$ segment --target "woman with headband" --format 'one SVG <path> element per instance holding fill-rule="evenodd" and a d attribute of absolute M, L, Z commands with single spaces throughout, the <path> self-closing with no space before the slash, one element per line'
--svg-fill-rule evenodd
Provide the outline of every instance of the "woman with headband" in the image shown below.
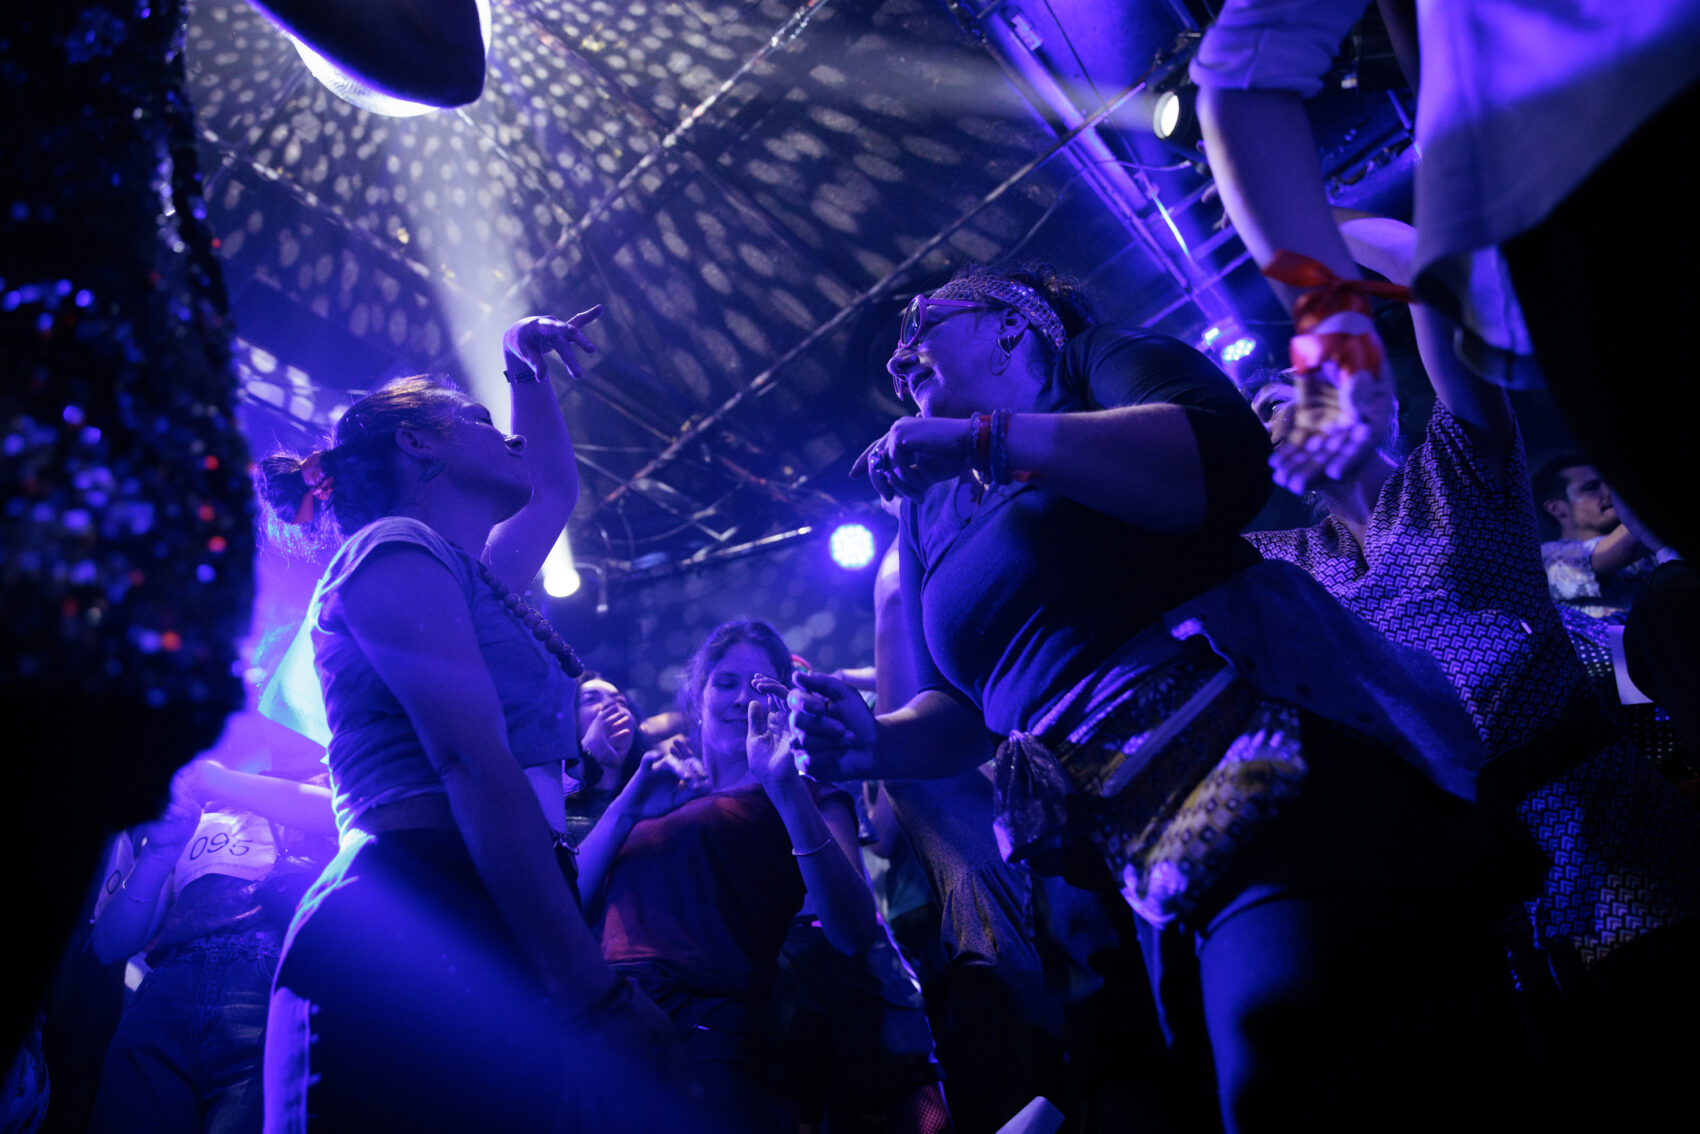
<path fill-rule="evenodd" d="M 572 349 L 595 350 L 583 330 L 601 308 L 565 320 L 526 318 L 509 329 L 504 340 L 515 434 L 497 429 L 488 410 L 445 382 L 423 376 L 391 381 L 355 403 L 337 423 L 334 444 L 303 459 L 274 454 L 259 469 L 259 493 L 291 535 L 324 533 L 340 543 L 315 591 L 308 616 L 331 736 L 326 757 L 343 849 L 304 899 L 283 949 L 268 1021 L 265 1094 L 269 1129 L 595 1129 L 612 1120 L 597 1105 L 621 1097 L 623 1129 L 653 1129 L 665 1097 L 657 1055 L 678 1051 L 667 1019 L 606 964 L 581 915 L 550 834 L 564 829 L 561 769 L 573 746 L 570 681 L 583 667 L 547 622 L 521 598 L 568 518 L 578 492 L 573 450 L 544 361 L 557 352 L 574 378 L 582 372 Z M 566 1076 L 594 1050 L 600 1070 L 594 1081 Z"/>
<path fill-rule="evenodd" d="M 1459 1034 L 1480 1035 L 1470 1000 L 1493 975 L 1491 924 L 1463 879 L 1473 784 L 1452 758 L 1480 744 L 1433 660 L 1382 640 L 1289 564 L 1266 564 L 1237 534 L 1268 495 L 1268 439 L 1232 384 L 1197 351 L 1152 331 L 1096 326 L 1078 290 L 1044 265 L 1012 270 L 972 268 L 910 305 L 887 370 L 921 412 L 898 421 L 855 462 L 885 498 L 901 493 L 903 582 L 921 689 L 904 707 L 876 718 L 839 682 L 804 674 L 791 696 L 794 720 L 820 773 L 832 779 L 939 777 L 981 760 L 985 728 L 1004 737 L 996 758 L 998 833 L 1006 854 L 1045 872 L 1109 871 L 1138 916 L 1167 1035 L 1176 1050 L 1207 1042 L 1222 1121 L 1231 1129 L 1288 1128 L 1301 1117 L 1337 1123 L 1423 1084 L 1411 1116 L 1469 1082 Z M 1444 910 L 1452 946 L 1435 957 L 1426 937 Z"/>

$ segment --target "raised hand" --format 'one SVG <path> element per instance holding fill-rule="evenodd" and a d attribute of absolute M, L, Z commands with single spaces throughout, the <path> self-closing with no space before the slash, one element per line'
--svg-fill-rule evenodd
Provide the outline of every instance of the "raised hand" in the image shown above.
<path fill-rule="evenodd" d="M 1297 400 L 1293 427 L 1284 446 L 1270 458 L 1277 484 L 1302 494 L 1326 480 L 1347 480 L 1376 453 L 1379 439 L 1369 423 L 1389 420 L 1393 396 L 1393 379 L 1371 313 L 1370 294 L 1410 300 L 1409 290 L 1397 285 L 1339 278 L 1317 261 L 1284 250 L 1263 270 L 1267 276 L 1307 291 L 1294 306 L 1295 333 L 1289 344 Z"/>
<path fill-rule="evenodd" d="M 543 376 L 546 372 L 546 355 L 552 351 L 559 355 L 571 378 L 578 379 L 585 369 L 573 352 L 573 347 L 588 354 L 596 354 L 597 348 L 582 329 L 599 317 L 604 308 L 598 304 L 565 320 L 544 316 L 533 316 L 520 319 L 504 331 L 503 344 L 510 370 L 519 362 L 529 368 L 534 375 Z"/>
<path fill-rule="evenodd" d="M 616 701 L 608 701 L 599 706 L 581 742 L 585 753 L 603 764 L 613 764 L 623 759 L 629 749 L 635 726 L 634 719 L 628 707 Z"/>
<path fill-rule="evenodd" d="M 684 804 L 707 793 L 711 787 L 711 781 L 703 762 L 687 741 L 682 745 L 666 746 L 646 752 L 640 760 L 639 767 L 626 791 L 629 795 L 629 811 L 634 820 L 654 818 L 667 814 Z"/>
<path fill-rule="evenodd" d="M 876 728 L 875 716 L 859 693 L 843 681 L 823 674 L 797 673 L 787 697 L 791 730 L 796 742 L 807 751 L 813 774 L 825 780 L 857 780 L 871 777 Z"/>
<path fill-rule="evenodd" d="M 1324 361 L 1315 371 L 1294 375 L 1293 426 L 1269 460 L 1277 484 L 1301 494 L 1328 480 L 1347 481 L 1377 452 L 1378 439 L 1369 423 L 1390 420 L 1393 394 L 1391 376 L 1343 370 L 1336 362 Z"/>
<path fill-rule="evenodd" d="M 764 786 L 770 786 L 794 777 L 806 770 L 807 757 L 794 748 L 785 712 L 785 698 L 790 689 L 772 677 L 758 674 L 751 679 L 751 684 L 761 696 L 751 699 L 748 705 L 748 727 L 746 751 L 749 766 L 756 777 Z"/>
<path fill-rule="evenodd" d="M 885 434 L 866 448 L 852 466 L 851 476 L 867 475 L 874 489 L 887 501 L 897 494 L 918 498 L 935 484 L 960 477 L 970 470 L 973 453 L 973 444 L 969 422 L 959 418 L 904 417 L 895 422 Z"/>

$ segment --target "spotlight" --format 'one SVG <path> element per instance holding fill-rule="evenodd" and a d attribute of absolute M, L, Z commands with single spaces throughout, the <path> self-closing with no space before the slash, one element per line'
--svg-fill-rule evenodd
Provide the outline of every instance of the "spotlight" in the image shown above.
<path fill-rule="evenodd" d="M 875 555 L 875 544 L 873 534 L 864 524 L 851 522 L 839 525 L 832 533 L 829 545 L 832 558 L 837 565 L 848 570 L 858 570 L 866 567 L 873 562 Z"/>
<path fill-rule="evenodd" d="M 1222 369 L 1238 383 L 1243 374 L 1248 373 L 1266 361 L 1266 355 L 1262 343 L 1242 326 L 1237 319 L 1230 317 L 1216 322 L 1203 332 L 1197 344 L 1200 350 L 1217 358 Z"/>
<path fill-rule="evenodd" d="M 1210 326 L 1203 332 L 1197 345 L 1200 350 L 1206 353 L 1216 353 L 1224 363 L 1237 362 L 1257 352 L 1260 346 L 1259 341 L 1245 330 L 1236 318 L 1228 317 Z"/>
<path fill-rule="evenodd" d="M 411 117 L 421 115 L 440 108 L 426 103 L 415 102 L 390 95 L 373 87 L 364 80 L 345 70 L 295 37 L 289 36 L 299 55 L 311 74 L 336 96 L 355 106 L 373 113 L 393 117 Z M 489 0 L 476 0 L 482 38 L 486 55 L 490 45 L 492 20 Z"/>
<path fill-rule="evenodd" d="M 1153 110 L 1152 127 L 1155 137 L 1187 160 L 1195 162 L 1202 160 L 1200 148 L 1203 134 L 1196 115 L 1196 87 L 1187 84 L 1164 91 L 1158 96 Z"/>
<path fill-rule="evenodd" d="M 578 571 L 570 564 L 561 569 L 553 570 L 545 570 L 543 583 L 546 594 L 554 598 L 565 598 L 574 594 L 580 589 L 582 579 Z"/>
<path fill-rule="evenodd" d="M 579 572 L 575 568 L 565 530 L 547 556 L 542 569 L 542 580 L 545 593 L 554 598 L 565 598 L 577 592 L 582 582 Z"/>
<path fill-rule="evenodd" d="M 1171 90 L 1163 93 L 1156 103 L 1153 120 L 1153 131 L 1159 139 L 1166 140 L 1173 136 L 1180 124 L 1183 112 L 1182 100 L 1176 91 Z"/>

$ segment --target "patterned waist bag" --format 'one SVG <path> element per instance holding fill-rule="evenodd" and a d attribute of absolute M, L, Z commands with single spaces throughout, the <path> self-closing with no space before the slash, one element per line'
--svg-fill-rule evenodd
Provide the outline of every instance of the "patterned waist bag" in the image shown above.
<path fill-rule="evenodd" d="M 1273 822 L 1298 795 L 1306 779 L 1297 708 L 1257 692 L 1199 636 L 1177 641 L 1159 626 L 1137 638 L 1107 664 L 1072 688 L 1028 732 L 1012 731 L 997 751 L 995 781 L 998 838 L 1005 857 L 1053 873 L 1069 844 L 1088 840 L 1122 882 L 1123 894 L 1137 914 L 1158 927 L 1196 910 L 1257 834 Z"/>

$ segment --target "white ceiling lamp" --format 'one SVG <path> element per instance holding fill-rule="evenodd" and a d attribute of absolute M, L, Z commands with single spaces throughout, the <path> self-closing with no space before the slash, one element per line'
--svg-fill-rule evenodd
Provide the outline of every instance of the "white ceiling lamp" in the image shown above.
<path fill-rule="evenodd" d="M 325 57 L 292 35 L 295 48 L 311 74 L 338 98 L 369 112 L 392 117 L 411 117 L 421 115 L 440 108 L 427 103 L 416 102 L 396 97 L 378 90 Z M 491 40 L 492 20 L 490 0 L 475 0 L 484 50 L 487 57 Z"/>

